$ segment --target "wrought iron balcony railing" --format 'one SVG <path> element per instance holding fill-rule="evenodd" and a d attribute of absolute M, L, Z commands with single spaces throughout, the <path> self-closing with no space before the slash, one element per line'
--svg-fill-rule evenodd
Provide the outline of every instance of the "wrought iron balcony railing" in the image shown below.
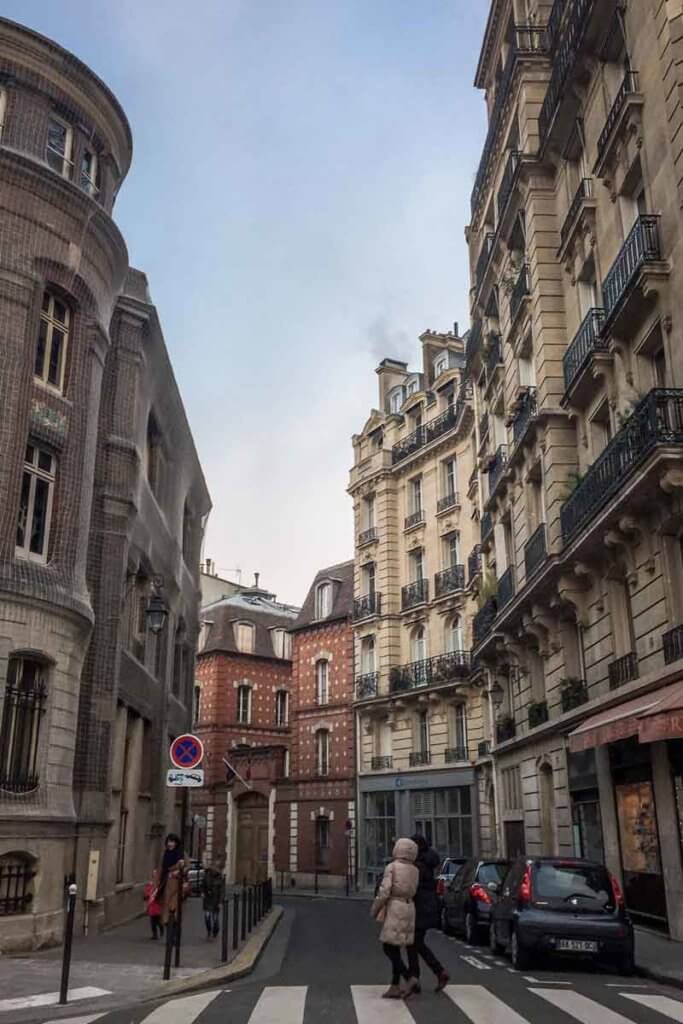
<path fill-rule="evenodd" d="M 624 243 L 617 258 L 603 281 L 602 289 L 606 323 L 608 323 L 622 303 L 640 269 L 649 262 L 659 261 L 661 257 L 658 228 L 659 216 L 647 214 L 639 216 Z"/>
<path fill-rule="evenodd" d="M 504 716 L 496 725 L 496 739 L 499 744 L 507 741 L 515 737 L 516 733 L 516 724 L 514 718 L 511 716 Z"/>
<path fill-rule="evenodd" d="M 484 237 L 482 247 L 476 265 L 475 274 L 476 288 L 480 288 L 490 261 L 493 250 L 496 237 L 495 232 L 488 232 Z"/>
<path fill-rule="evenodd" d="M 562 249 L 566 243 L 573 225 L 576 219 L 579 209 L 584 201 L 593 197 L 592 178 L 583 178 L 580 183 L 560 230 L 560 248 Z"/>
<path fill-rule="evenodd" d="M 569 391 L 577 377 L 588 364 L 596 351 L 607 351 L 607 342 L 601 337 L 601 332 L 604 321 L 604 310 L 600 308 L 591 308 L 584 318 L 575 336 L 563 357 L 563 366 L 565 390 Z"/>
<path fill-rule="evenodd" d="M 481 444 L 488 434 L 489 432 L 489 417 L 487 413 L 483 413 L 479 421 L 479 443 Z"/>
<path fill-rule="evenodd" d="M 429 766 L 431 763 L 431 751 L 427 750 L 420 751 L 414 751 L 409 753 L 409 763 L 411 767 L 416 767 Z"/>
<path fill-rule="evenodd" d="M 378 539 L 378 533 L 377 528 L 373 526 L 360 533 L 358 537 L 358 545 L 359 547 L 372 542 Z"/>
<path fill-rule="evenodd" d="M 562 507 L 560 513 L 562 533 L 565 544 L 620 491 L 635 469 L 657 445 L 678 446 L 683 445 L 683 389 L 654 389 L 639 402 L 627 420 L 586 473 L 582 480 Z"/>
<path fill-rule="evenodd" d="M 498 366 L 502 364 L 503 360 L 502 353 L 502 347 L 500 335 L 492 332 L 488 337 L 488 346 L 485 359 L 487 378 L 489 382 Z"/>
<path fill-rule="evenodd" d="M 674 661 L 683 658 L 683 626 L 677 626 L 662 635 L 665 664 L 669 664 Z"/>
<path fill-rule="evenodd" d="M 429 598 L 429 580 L 426 578 L 421 578 L 406 586 L 402 587 L 402 609 L 407 610 L 421 604 L 428 602 Z"/>
<path fill-rule="evenodd" d="M 553 51 L 558 40 L 558 33 L 567 2 L 567 0 L 555 0 L 547 23 L 546 30 L 548 45 L 551 52 Z"/>
<path fill-rule="evenodd" d="M 604 126 L 598 140 L 597 149 L 597 164 L 602 160 L 617 122 L 624 108 L 628 95 L 638 92 L 638 72 L 633 70 L 626 70 L 624 78 L 609 112 Z"/>
<path fill-rule="evenodd" d="M 528 427 L 532 420 L 536 418 L 538 412 L 537 401 L 537 389 L 534 387 L 527 387 L 520 397 L 518 403 L 518 407 L 513 422 L 513 441 L 517 445 L 525 435 Z"/>
<path fill-rule="evenodd" d="M 631 681 L 639 677 L 639 667 L 637 655 L 634 651 L 612 661 L 608 666 L 609 685 L 610 690 L 614 690 Z"/>
<path fill-rule="evenodd" d="M 479 741 L 477 749 L 478 757 L 484 757 L 489 755 L 491 750 L 491 745 L 489 740 Z"/>
<path fill-rule="evenodd" d="M 439 597 L 452 592 L 464 589 L 465 585 L 465 570 L 464 565 L 455 565 L 445 569 L 435 575 L 435 596 Z"/>
<path fill-rule="evenodd" d="M 530 703 L 528 707 L 528 720 L 529 728 L 534 728 L 548 721 L 549 715 L 547 701 L 544 700 Z"/>
<path fill-rule="evenodd" d="M 407 530 L 425 522 L 425 512 L 423 508 L 421 508 L 406 516 L 404 522 L 404 529 Z"/>
<path fill-rule="evenodd" d="M 468 752 L 466 747 L 454 747 L 446 749 L 444 754 L 445 762 L 448 763 L 464 762 L 469 760 Z"/>
<path fill-rule="evenodd" d="M 393 764 L 393 760 L 392 756 L 384 755 L 380 755 L 371 757 L 371 770 L 376 771 L 391 769 Z"/>
<path fill-rule="evenodd" d="M 497 591 L 498 611 L 502 610 L 513 598 L 515 591 L 515 585 L 513 568 L 511 565 L 498 580 Z"/>
<path fill-rule="evenodd" d="M 468 556 L 468 583 L 471 583 L 474 578 L 478 575 L 481 570 L 481 553 L 480 546 L 476 545 Z"/>
<path fill-rule="evenodd" d="M 563 10 L 551 11 L 552 26 L 549 35 L 550 46 L 555 46 L 552 62 L 552 73 L 538 120 L 538 128 L 541 145 L 544 145 L 553 124 L 557 110 L 565 93 L 565 83 L 575 65 L 587 27 L 594 0 L 569 0 L 569 8 L 562 32 L 558 32 Z"/>
<path fill-rule="evenodd" d="M 379 673 L 375 671 L 364 674 L 355 678 L 355 695 L 357 700 L 369 699 L 378 695 Z"/>
<path fill-rule="evenodd" d="M 473 619 L 473 636 L 475 645 L 481 643 L 489 632 L 497 615 L 498 606 L 496 597 L 491 597 L 486 601 L 481 609 L 476 614 Z"/>
<path fill-rule="evenodd" d="M 517 150 L 511 150 L 508 156 L 498 192 L 497 197 L 497 215 L 499 221 L 507 206 L 508 202 L 514 188 L 521 162 L 521 153 Z"/>
<path fill-rule="evenodd" d="M 491 512 L 487 512 L 482 515 L 480 533 L 482 543 L 488 538 L 493 531 L 493 518 Z"/>
<path fill-rule="evenodd" d="M 510 294 L 510 317 L 511 321 L 515 320 L 521 308 L 523 301 L 530 293 L 529 276 L 528 267 L 523 265 Z"/>
<path fill-rule="evenodd" d="M 561 688 L 561 705 L 563 713 L 575 709 L 588 701 L 588 691 L 586 683 L 583 679 L 572 679 L 565 681 Z"/>
<path fill-rule="evenodd" d="M 452 492 L 445 495 L 438 499 L 437 504 L 437 513 L 443 512 L 449 509 L 460 505 L 460 495 L 456 492 Z"/>
<path fill-rule="evenodd" d="M 534 532 L 525 546 L 524 552 L 526 576 L 527 582 L 545 560 L 547 555 L 546 546 L 546 532 L 545 523 L 541 523 Z"/>
<path fill-rule="evenodd" d="M 381 594 L 376 592 L 372 592 L 354 600 L 353 613 L 353 619 L 358 620 L 381 614 Z"/>
<path fill-rule="evenodd" d="M 449 431 L 457 424 L 463 404 L 467 400 L 468 392 L 463 388 L 458 395 L 458 399 L 443 412 L 394 445 L 392 449 L 392 461 L 394 465 L 413 454 L 421 448 Z"/>
<path fill-rule="evenodd" d="M 488 469 L 489 479 L 489 495 L 493 494 L 508 461 L 507 448 L 507 444 L 501 444 L 498 447 Z"/>
<path fill-rule="evenodd" d="M 483 330 L 481 321 L 475 320 L 471 325 L 467 338 L 465 346 L 465 354 L 468 365 L 480 350 L 483 334 Z"/>
<path fill-rule="evenodd" d="M 391 693 L 400 692 L 422 687 L 440 685 L 460 680 L 465 680 L 469 677 L 471 669 L 471 659 L 469 651 L 455 651 L 392 668 L 389 677 L 389 689 Z"/>

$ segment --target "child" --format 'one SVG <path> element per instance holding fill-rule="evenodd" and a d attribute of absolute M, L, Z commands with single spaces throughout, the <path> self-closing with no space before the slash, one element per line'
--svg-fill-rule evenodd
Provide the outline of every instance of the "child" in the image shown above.
<path fill-rule="evenodd" d="M 146 906 L 146 911 L 150 919 L 151 929 L 152 933 L 151 938 L 156 941 L 163 933 L 163 926 L 161 922 L 161 907 L 157 899 L 159 880 L 159 874 L 156 869 L 152 875 L 152 880 L 145 885 L 143 891 L 143 896 Z"/>

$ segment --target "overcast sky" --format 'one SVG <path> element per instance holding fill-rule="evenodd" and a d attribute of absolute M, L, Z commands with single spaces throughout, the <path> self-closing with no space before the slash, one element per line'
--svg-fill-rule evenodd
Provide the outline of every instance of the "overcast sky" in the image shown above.
<path fill-rule="evenodd" d="M 488 6 L 486 0 L 115 0 L 3 0 L 1 12 L 54 38 L 91 66 L 115 92 L 130 119 L 134 140 L 134 163 L 117 201 L 115 217 L 127 240 L 132 263 L 147 272 L 214 504 L 204 551 L 227 574 L 239 566 L 246 583 L 255 569 L 282 600 L 301 602 L 316 569 L 353 556 L 352 509 L 346 489 L 352 457 L 351 440 L 377 402 L 375 366 L 386 355 L 417 361 L 420 331 L 467 324 L 467 258 L 463 232 L 474 174 L 485 131 L 484 101 L 472 84 Z"/>

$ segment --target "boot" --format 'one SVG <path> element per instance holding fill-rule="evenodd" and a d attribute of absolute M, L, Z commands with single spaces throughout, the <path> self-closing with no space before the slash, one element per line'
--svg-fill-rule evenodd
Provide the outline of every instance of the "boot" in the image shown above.
<path fill-rule="evenodd" d="M 419 979 L 414 977 L 410 977 L 407 982 L 406 988 L 404 992 L 404 998 L 409 998 L 410 996 L 420 994 L 421 990 L 421 987 Z"/>
<path fill-rule="evenodd" d="M 401 989 L 399 985 L 392 985 L 382 994 L 382 998 L 389 999 L 402 999 L 402 994 Z"/>
<path fill-rule="evenodd" d="M 448 973 L 444 970 L 442 970 L 438 977 L 436 986 L 435 991 L 439 992 L 443 990 L 449 982 L 450 979 Z"/>

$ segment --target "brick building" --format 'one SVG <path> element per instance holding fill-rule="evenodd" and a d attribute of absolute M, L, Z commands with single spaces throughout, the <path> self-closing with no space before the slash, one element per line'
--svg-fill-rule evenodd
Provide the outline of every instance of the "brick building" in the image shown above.
<path fill-rule="evenodd" d="M 60 940 L 64 878 L 73 871 L 83 884 L 86 856 L 100 853 L 99 878 L 89 920 L 115 920 L 140 908 L 139 888 L 159 850 L 153 839 L 176 820 L 159 779 L 169 734 L 189 725 L 188 690 L 196 635 L 199 545 L 209 500 L 144 276 L 129 269 L 125 243 L 112 218 L 113 202 L 130 165 L 132 142 L 128 122 L 113 94 L 86 66 L 50 40 L 0 18 L 0 406 L 0 748 L 0 948 L 27 949 Z M 168 623 L 158 640 L 145 630 L 149 585 L 154 574 L 163 574 Z M 172 637 L 177 656 L 177 693 L 169 693 Z"/>
<path fill-rule="evenodd" d="M 353 565 L 352 561 L 318 571 L 292 631 L 292 656 L 293 660 L 290 775 L 278 788 L 276 811 L 276 871 L 281 872 L 291 885 L 312 886 L 316 875 L 321 888 L 340 888 L 355 874 L 355 795 L 353 685 L 353 637 L 351 623 L 353 596 Z"/>
<path fill-rule="evenodd" d="M 197 851 L 204 861 L 224 861 L 228 882 L 265 878 L 273 870 L 275 785 L 288 771 L 292 669 L 289 631 L 297 618 L 298 608 L 276 602 L 273 594 L 254 586 L 202 608 L 202 630 L 196 676 L 198 686 L 196 728 L 205 745 L 205 788 L 193 793 L 193 808 L 206 825 L 195 837 Z"/>

